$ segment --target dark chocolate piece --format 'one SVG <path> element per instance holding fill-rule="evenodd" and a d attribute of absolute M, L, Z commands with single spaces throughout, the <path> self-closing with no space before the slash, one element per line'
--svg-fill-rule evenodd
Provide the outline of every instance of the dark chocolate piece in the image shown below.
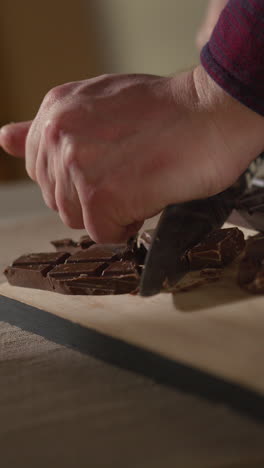
<path fill-rule="evenodd" d="M 47 290 L 52 290 L 51 285 L 47 276 L 48 272 L 52 269 L 52 265 L 36 264 L 23 264 L 25 265 L 11 266 L 7 267 L 4 273 L 9 283 L 10 284 L 16 286 Z"/>
<path fill-rule="evenodd" d="M 86 282 L 91 280 L 91 278 L 100 280 L 100 276 L 102 272 L 108 265 L 104 262 L 90 262 L 88 263 L 69 263 L 57 266 L 50 271 L 48 275 L 54 291 L 67 294 L 71 294 L 69 286 L 67 285 L 71 285 L 73 280 L 77 280 L 81 282 Z M 83 288 L 82 294 L 88 294 Z M 73 294 L 77 294 L 77 292 L 73 292 Z"/>
<path fill-rule="evenodd" d="M 55 248 L 58 251 L 67 252 L 72 254 L 79 251 L 80 250 L 89 248 L 90 246 L 94 244 L 94 242 L 90 237 L 89 235 L 83 235 L 85 236 L 81 236 L 80 241 L 76 242 L 69 238 L 61 239 L 53 241 L 51 241 L 51 243 Z"/>
<path fill-rule="evenodd" d="M 122 258 L 127 248 L 126 244 L 95 244 L 85 250 L 78 251 L 73 255 L 68 258 L 67 263 L 84 262 L 84 263 L 91 262 L 110 262 L 115 261 Z"/>
<path fill-rule="evenodd" d="M 76 242 L 69 238 L 64 238 L 66 239 L 54 240 L 56 241 L 51 241 L 51 244 L 55 247 L 56 251 L 61 252 L 67 252 L 72 254 L 73 253 L 80 249 L 80 248 Z"/>
<path fill-rule="evenodd" d="M 50 253 L 33 253 L 20 256 L 19 258 L 14 261 L 12 266 L 24 265 L 43 264 L 57 265 L 63 263 L 69 256 L 69 254 L 65 252 L 52 252 Z"/>
<path fill-rule="evenodd" d="M 212 267 L 220 267 L 229 263 L 235 259 L 243 250 L 245 245 L 244 236 L 242 232 L 237 228 L 229 228 L 225 229 L 219 229 L 212 232 L 206 236 L 204 240 L 188 251 L 187 250 L 186 256 L 189 262 L 190 270 Z"/>
<path fill-rule="evenodd" d="M 79 262 L 77 263 L 68 263 L 57 267 L 50 272 L 50 277 L 55 291 L 60 293 L 69 294 L 76 294 L 89 295 L 94 294 L 98 295 L 113 294 L 121 294 L 133 292 L 138 287 L 139 281 L 139 275 L 134 264 L 127 261 L 117 261 L 108 266 L 105 262 L 99 263 L 92 262 L 86 263 Z"/>
<path fill-rule="evenodd" d="M 54 285 L 55 286 L 54 291 L 65 294 L 84 295 L 94 295 L 119 294 L 132 293 L 138 286 L 139 282 L 135 275 L 126 275 L 119 277 L 93 277 L 68 279 L 56 282 Z"/>
<path fill-rule="evenodd" d="M 90 247 L 90 246 L 94 244 L 94 242 L 89 235 L 84 235 L 83 237 L 82 235 L 78 243 L 78 244 L 82 249 L 86 249 Z"/>
<path fill-rule="evenodd" d="M 48 276 L 51 278 L 59 279 L 62 278 L 71 278 L 71 279 L 80 277 L 100 276 L 103 270 L 107 267 L 107 263 L 103 262 L 92 262 L 88 263 L 69 263 L 58 265 L 51 270 Z"/>
<path fill-rule="evenodd" d="M 128 275 L 133 275 L 133 274 L 139 277 L 138 272 L 133 262 L 126 261 L 122 262 L 123 261 L 118 261 L 111 264 L 103 271 L 102 275 L 105 276 L 116 276 L 114 277 L 121 275 L 121 276 Z"/>

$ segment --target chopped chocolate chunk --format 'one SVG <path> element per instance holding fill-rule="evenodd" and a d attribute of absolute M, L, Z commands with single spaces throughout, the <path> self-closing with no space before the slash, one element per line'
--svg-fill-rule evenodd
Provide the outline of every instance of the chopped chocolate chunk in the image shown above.
<path fill-rule="evenodd" d="M 86 249 L 90 247 L 90 246 L 94 244 L 94 242 L 89 235 L 84 235 L 83 237 L 82 235 L 78 243 L 78 244 L 82 249 Z"/>
<path fill-rule="evenodd" d="M 54 291 L 62 293 L 69 294 L 70 290 L 69 286 L 72 284 L 73 280 L 75 280 L 86 285 L 91 281 L 95 281 L 99 280 L 99 285 L 101 284 L 100 280 L 100 276 L 103 270 L 107 267 L 107 263 L 103 262 L 91 262 L 87 263 L 69 263 L 57 266 L 49 272 L 48 276 L 53 287 Z M 83 294 L 88 294 L 83 287 Z M 77 295 L 77 292 L 72 292 Z M 102 284 L 102 285 L 104 289 L 104 285 Z"/>
<path fill-rule="evenodd" d="M 212 267 L 220 267 L 229 263 L 233 260 L 243 251 L 245 244 L 243 232 L 236 228 L 229 228 L 227 229 L 219 229 L 212 232 L 206 236 L 204 240 L 188 251 L 187 250 L 186 256 L 189 262 L 190 269 L 196 269 Z"/>
<path fill-rule="evenodd" d="M 123 261 L 118 261 L 109 265 L 103 272 L 103 276 L 116 276 L 123 275 L 121 276 L 127 275 L 131 275 L 135 274 L 138 278 L 139 276 L 137 270 L 134 263 L 132 262 L 127 261 L 121 262 Z"/>
<path fill-rule="evenodd" d="M 93 277 L 68 279 L 60 281 L 54 283 L 54 288 L 55 292 L 66 294 L 85 295 L 91 295 L 120 294 L 131 293 L 137 288 L 138 284 L 138 279 L 135 278 L 135 275 L 126 275 L 119 277 Z"/>
<path fill-rule="evenodd" d="M 39 289 L 50 290 L 52 289 L 48 278 L 47 277 L 48 272 L 52 269 L 52 265 L 42 264 L 23 264 L 25 265 L 11 266 L 7 267 L 4 273 L 9 283 L 12 285 L 23 287 L 27 287 Z"/>
<path fill-rule="evenodd" d="M 126 244 L 95 244 L 85 250 L 80 251 L 68 258 L 67 263 L 84 262 L 84 263 L 91 262 L 104 262 L 102 261 L 111 262 L 122 258 L 127 248 Z"/>
<path fill-rule="evenodd" d="M 51 241 L 51 244 L 55 247 L 56 251 L 63 252 L 73 253 L 80 249 L 78 246 L 78 244 L 71 239 L 69 238 L 59 240 Z"/>
<path fill-rule="evenodd" d="M 72 254 L 81 250 L 89 248 L 89 247 L 95 243 L 92 240 L 89 235 L 83 235 L 85 236 L 81 236 L 80 241 L 76 242 L 69 238 L 61 239 L 53 241 L 51 241 L 51 243 L 55 248 L 57 251 L 61 251 L 70 253 Z"/>
<path fill-rule="evenodd" d="M 107 267 L 107 263 L 103 262 L 92 262 L 88 263 L 68 263 L 56 266 L 50 271 L 48 277 L 57 279 L 61 278 L 73 278 L 95 276 L 100 276 L 103 270 Z"/>
<path fill-rule="evenodd" d="M 23 265 L 44 264 L 57 265 L 63 263 L 69 256 L 69 254 L 65 252 L 64 253 L 58 252 L 53 252 L 49 253 L 33 253 L 25 255 L 20 256 L 18 259 L 13 262 L 13 266 Z"/>

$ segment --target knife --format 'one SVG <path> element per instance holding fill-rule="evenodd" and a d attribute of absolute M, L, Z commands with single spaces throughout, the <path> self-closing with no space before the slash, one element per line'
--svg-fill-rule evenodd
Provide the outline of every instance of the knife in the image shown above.
<path fill-rule="evenodd" d="M 222 226 L 229 216 L 234 208 L 235 200 L 248 190 L 259 167 L 264 162 L 264 153 L 262 153 L 249 167 L 234 185 L 221 193 L 205 199 L 191 201 L 179 204 L 173 204 L 166 207 L 163 212 L 154 233 L 146 258 L 142 273 L 139 292 L 141 296 L 151 296 L 160 292 L 165 280 L 171 283 L 176 283 L 188 270 L 188 266 L 180 260 L 185 251 L 193 247 L 203 239 L 209 232 Z"/>

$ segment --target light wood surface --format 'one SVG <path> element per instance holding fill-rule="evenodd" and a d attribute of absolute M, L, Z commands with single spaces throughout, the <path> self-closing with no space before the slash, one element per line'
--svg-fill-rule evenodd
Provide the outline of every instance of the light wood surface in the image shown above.
<path fill-rule="evenodd" d="M 106 296 L 68 296 L 50 292 L 10 286 L 6 283 L 0 286 L 0 293 L 6 296 L 23 302 L 79 324 L 149 350 L 238 384 L 264 395 L 264 375 L 262 371 L 264 359 L 264 350 L 263 341 L 264 331 L 263 296 L 252 296 L 242 291 L 236 283 L 236 264 L 232 264 L 218 282 L 208 284 L 185 293 L 178 293 L 174 295 L 164 293 L 148 298 L 130 295 Z M 31 248 L 33 239 L 28 226 L 24 226 L 24 233 L 28 241 L 27 251 Z M 44 224 L 49 225 L 47 219 Z"/>
<path fill-rule="evenodd" d="M 10 325 L 6 321 L 0 323 L 0 431 L 1 465 L 5 467 L 82 467 L 196 468 L 259 468 L 264 466 L 263 429 L 262 425 L 224 405 L 213 403 L 203 398 L 155 384 L 152 380 L 113 366 Z M 190 359 L 190 349 L 197 350 L 197 366 L 211 366 L 226 361 L 226 368 L 217 368 L 213 372 L 230 373 L 234 366 L 232 377 L 239 380 L 246 379 L 246 384 L 262 392 L 262 368 L 259 360 L 263 352 L 259 337 L 263 336 L 261 313 L 261 299 L 236 297 L 232 302 L 200 307 L 190 310 L 182 305 L 175 309 L 169 296 L 147 300 L 143 318 L 139 298 L 130 298 L 128 307 L 119 307 L 126 298 L 115 298 L 115 309 L 105 297 L 103 309 L 99 298 L 86 298 L 86 318 L 90 326 L 99 326 L 107 332 L 122 334 L 124 339 L 131 339 L 131 333 L 143 326 L 144 333 L 135 339 L 145 341 L 144 346 L 152 346 L 159 330 L 160 338 L 168 336 L 169 347 L 166 352 L 180 352 L 183 360 Z M 0 253 L 1 268 L 21 253 L 28 251 L 49 250 L 49 240 L 73 233 L 60 223 L 56 216 L 52 214 L 18 219 L 6 219 L 0 223 L 1 246 Z M 206 360 L 203 348 L 204 331 L 209 329 L 210 333 L 206 341 L 209 356 Z M 80 298 L 74 298 L 74 314 L 81 315 Z M 172 325 L 172 331 L 162 316 L 167 307 Z M 59 295 L 58 304 L 65 305 L 66 298 Z M 8 287 L 2 284 L 1 289 L 7 293 Z M 62 308 L 56 307 L 55 313 L 62 313 Z M 74 233 L 75 239 L 81 233 Z M 34 294 L 31 290 L 31 302 Z M 259 326 L 254 325 L 257 319 Z"/>

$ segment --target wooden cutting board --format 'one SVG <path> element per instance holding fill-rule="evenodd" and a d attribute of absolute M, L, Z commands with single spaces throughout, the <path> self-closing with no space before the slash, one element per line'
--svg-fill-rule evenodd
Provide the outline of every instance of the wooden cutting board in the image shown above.
<path fill-rule="evenodd" d="M 182 369 L 192 369 L 195 375 L 211 376 L 215 384 L 221 389 L 220 382 L 224 382 L 237 391 L 234 395 L 254 396 L 263 409 L 264 385 L 264 296 L 249 296 L 235 284 L 236 264 L 226 269 L 225 275 L 217 282 L 208 284 L 188 292 L 173 295 L 164 293 L 150 298 L 129 295 L 92 297 L 84 296 L 66 296 L 44 291 L 13 287 L 6 283 L 0 284 L 0 295 L 23 303 L 23 314 L 33 314 L 36 323 L 41 314 L 48 312 L 47 316 L 63 319 L 59 324 L 64 322 L 78 324 L 81 329 L 114 339 L 116 343 L 124 343 L 131 347 L 127 366 L 133 368 L 133 351 L 137 364 L 134 368 L 140 368 L 139 361 L 148 355 L 145 367 L 163 366 L 162 378 L 166 381 L 178 379 L 179 375 L 184 379 L 184 372 L 173 375 L 177 368 L 170 367 L 173 363 Z M 9 263 L 16 254 L 30 251 L 49 250 L 48 241 L 66 234 L 53 216 L 23 225 L 23 235 L 11 259 L 11 245 L 19 226 L 1 228 L 7 243 L 5 257 L 9 256 Z M 34 226 L 40 234 L 39 242 L 34 234 Z M 245 231 L 245 235 L 252 235 L 254 231 Z M 125 350 L 121 346 L 120 353 Z M 25 304 L 31 307 L 25 308 Z"/>

